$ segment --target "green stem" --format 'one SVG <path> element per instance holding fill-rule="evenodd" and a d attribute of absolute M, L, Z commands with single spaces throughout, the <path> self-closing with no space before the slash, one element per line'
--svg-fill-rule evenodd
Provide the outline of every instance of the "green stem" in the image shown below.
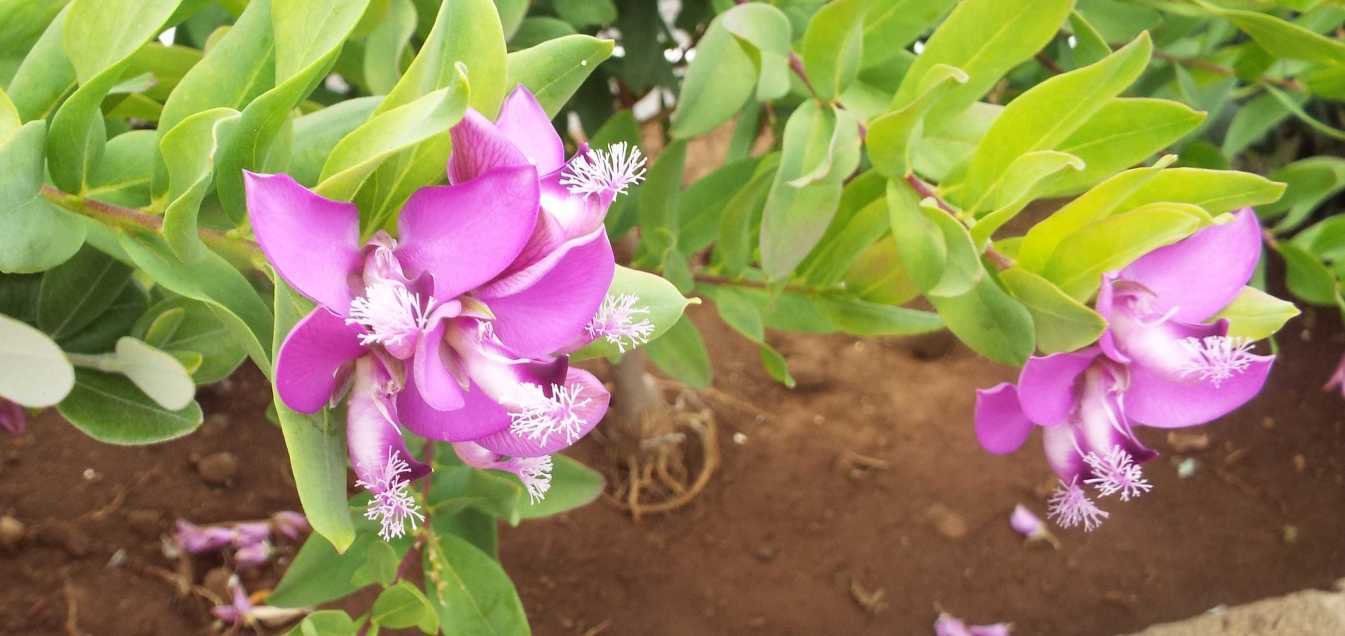
<path fill-rule="evenodd" d="M 163 224 L 162 217 L 148 214 L 136 209 L 123 207 L 68 193 L 44 184 L 40 192 L 42 197 L 65 210 L 90 218 L 115 229 L 123 230 L 161 232 Z M 261 270 L 264 257 L 258 245 L 253 241 L 235 237 L 216 229 L 200 228 L 199 235 L 204 243 L 235 266 L 245 270 Z"/>

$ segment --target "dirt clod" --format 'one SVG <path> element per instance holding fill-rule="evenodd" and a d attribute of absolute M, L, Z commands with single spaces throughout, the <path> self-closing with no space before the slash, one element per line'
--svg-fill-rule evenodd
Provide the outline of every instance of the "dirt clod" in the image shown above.
<path fill-rule="evenodd" d="M 163 514 L 156 510 L 131 510 L 126 513 L 128 524 L 136 533 L 145 538 L 154 538 L 160 534 L 162 528 Z"/>
<path fill-rule="evenodd" d="M 73 523 L 63 522 L 51 522 L 34 527 L 34 534 L 39 543 L 62 549 L 70 556 L 74 558 L 82 558 L 88 555 L 91 549 L 91 541 L 86 533 Z"/>
<path fill-rule="evenodd" d="M 940 534 L 950 539 L 959 540 L 965 537 L 968 533 L 968 524 L 962 515 L 942 504 L 937 503 L 930 506 L 926 511 L 926 517 Z"/>
<path fill-rule="evenodd" d="M 225 486 L 230 484 L 237 473 L 238 467 L 238 460 L 231 452 L 218 452 L 203 457 L 197 464 L 197 472 L 206 483 L 217 486 Z"/>

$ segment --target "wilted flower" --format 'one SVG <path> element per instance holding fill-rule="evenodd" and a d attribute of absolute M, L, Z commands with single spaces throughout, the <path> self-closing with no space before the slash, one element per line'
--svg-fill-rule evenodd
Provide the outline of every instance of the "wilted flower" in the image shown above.
<path fill-rule="evenodd" d="M 273 553 L 273 548 L 268 540 L 263 539 L 254 543 L 247 545 L 236 550 L 234 554 L 235 563 L 240 567 L 246 569 L 258 567 L 265 564 L 269 560 Z"/>
<path fill-rule="evenodd" d="M 276 533 L 292 541 L 297 541 L 311 529 L 306 517 L 302 514 L 294 511 L 280 511 L 271 516 L 271 525 Z"/>
<path fill-rule="evenodd" d="M 14 435 L 21 435 L 26 431 L 27 413 L 21 405 L 0 397 L 0 429 L 8 432 Z"/>
<path fill-rule="evenodd" d="M 1327 382 L 1323 387 L 1323 391 L 1329 391 L 1335 388 L 1345 398 L 1345 355 L 1342 356 L 1335 370 Z"/>
<path fill-rule="evenodd" d="M 1012 631 L 1012 626 L 1007 623 L 1000 623 L 988 625 L 968 625 L 963 621 L 946 613 L 941 613 L 934 623 L 935 636 L 1008 636 Z"/>
<path fill-rule="evenodd" d="M 1009 522 L 1013 529 L 1024 536 L 1027 542 L 1044 541 L 1050 544 L 1054 547 L 1059 548 L 1059 541 L 1049 530 L 1039 517 L 1022 504 L 1017 504 L 1011 514 Z"/>
<path fill-rule="evenodd" d="M 211 526 L 199 526 L 188 521 L 180 519 L 176 521 L 176 528 L 174 536 L 174 543 L 179 550 L 191 554 L 199 554 L 216 551 L 233 543 L 236 534 L 230 529 L 225 527 Z"/>
<path fill-rule="evenodd" d="M 1091 531 L 1108 516 L 1088 495 L 1086 487 L 1092 487 L 1099 496 L 1130 500 L 1152 489 L 1139 466 L 1157 455 L 1138 441 L 1132 429 L 1134 425 L 1173 428 L 1202 424 L 1230 412 L 1256 395 L 1263 385 L 1274 357 L 1251 354 L 1248 343 L 1227 337 L 1228 321 L 1203 324 L 1233 299 L 1249 279 L 1260 253 L 1260 230 L 1253 213 L 1244 210 L 1227 223 L 1209 227 L 1176 244 L 1153 251 L 1116 274 L 1105 274 L 1096 307 L 1110 325 L 1096 346 L 1075 352 L 1030 358 L 1015 385 L 1006 383 L 977 393 L 976 433 L 984 449 L 999 454 L 1013 452 L 1026 440 L 1034 424 L 1042 427 L 1046 458 L 1060 479 L 1060 489 L 1051 497 L 1049 515 L 1064 527 L 1080 525 Z"/>
<path fill-rule="evenodd" d="M 248 623 L 254 607 L 237 577 L 233 575 L 229 581 L 228 587 L 231 594 L 231 602 L 227 604 L 214 606 L 211 611 L 214 616 L 228 624 L 236 626 L 242 626 Z"/>

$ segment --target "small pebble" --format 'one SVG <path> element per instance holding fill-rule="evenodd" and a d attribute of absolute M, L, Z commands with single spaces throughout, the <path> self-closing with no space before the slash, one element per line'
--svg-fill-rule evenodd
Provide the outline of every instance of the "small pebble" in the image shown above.
<path fill-rule="evenodd" d="M 1187 479 L 1194 476 L 1199 467 L 1199 462 L 1193 458 L 1186 458 L 1177 464 L 1177 473 L 1180 478 Z"/>
<path fill-rule="evenodd" d="M 968 525 L 963 516 L 944 505 L 936 503 L 930 506 L 926 511 L 926 517 L 940 534 L 950 539 L 958 540 L 964 538 L 968 533 Z"/>
<path fill-rule="evenodd" d="M 238 469 L 238 463 L 236 458 L 231 452 L 219 452 L 203 457 L 197 465 L 197 470 L 203 480 L 209 484 L 219 486 L 228 485 L 236 474 Z"/>
<path fill-rule="evenodd" d="M 18 545 L 23 539 L 25 535 L 25 527 L 23 523 L 11 516 L 6 515 L 0 518 L 0 546 L 9 549 Z"/>
<path fill-rule="evenodd" d="M 1292 544 L 1296 543 L 1299 537 L 1299 531 L 1297 527 L 1293 525 L 1284 525 L 1282 531 L 1283 541 L 1287 544 Z"/>
<path fill-rule="evenodd" d="M 1296 454 L 1293 458 L 1293 462 L 1296 472 L 1301 473 L 1305 471 L 1307 465 L 1307 461 L 1304 455 L 1300 454 Z"/>
<path fill-rule="evenodd" d="M 1173 431 L 1168 433 L 1167 440 L 1170 446 L 1178 453 L 1184 453 L 1196 451 L 1202 451 L 1206 449 L 1210 446 L 1210 436 L 1206 433 L 1193 433 Z"/>
<path fill-rule="evenodd" d="M 774 559 L 778 553 L 777 549 L 771 546 L 762 546 L 753 551 L 753 556 L 759 561 L 763 563 L 768 563 L 774 560 Z"/>

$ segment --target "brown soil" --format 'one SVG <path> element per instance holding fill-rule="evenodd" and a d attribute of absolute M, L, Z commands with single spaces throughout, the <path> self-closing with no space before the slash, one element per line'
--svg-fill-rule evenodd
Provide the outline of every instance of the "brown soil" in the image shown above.
<path fill-rule="evenodd" d="M 804 387 L 791 391 L 772 383 L 758 367 L 756 352 L 701 309 L 694 312 L 716 353 L 716 388 L 755 404 L 765 416 L 721 404 L 717 408 L 723 465 L 705 494 L 679 513 L 646 518 L 638 525 L 604 502 L 551 520 L 504 530 L 502 553 L 538 634 L 928 634 L 938 607 L 978 622 L 1013 621 L 1021 634 L 1110 634 L 1307 587 L 1325 587 L 1345 572 L 1345 433 L 1340 396 L 1319 391 L 1345 344 L 1332 313 L 1308 314 L 1285 331 L 1282 362 L 1263 396 L 1233 417 L 1206 428 L 1212 445 L 1194 455 L 1200 467 L 1189 480 L 1177 477 L 1174 453 L 1160 434 L 1147 439 L 1166 454 L 1147 468 L 1156 489 L 1135 503 L 1111 505 L 1112 519 L 1095 533 L 1061 532 L 1062 548 L 1024 547 L 1005 521 L 1017 501 L 1043 512 L 1041 494 L 1050 474 L 1034 444 L 1012 458 L 992 457 L 978 450 L 971 430 L 972 388 L 1011 378 L 1013 371 L 987 363 L 941 337 L 863 341 L 845 337 L 779 337 Z M 210 417 L 200 434 L 149 448 L 119 448 L 93 443 L 51 414 L 38 419 L 26 436 L 0 439 L 0 511 L 25 523 L 29 534 L 17 550 L 0 552 L 0 634 L 195 634 L 209 629 L 204 602 L 184 597 L 149 568 L 176 568 L 160 553 L 159 538 L 179 516 L 201 522 L 256 518 L 296 505 L 280 435 L 262 416 L 267 392 L 256 371 L 248 370 L 202 397 Z M 193 466 L 195 460 L 220 451 L 235 454 L 240 466 L 229 488 L 208 485 Z M 587 441 L 575 455 L 596 462 L 603 451 Z M 250 589 L 263 589 L 277 577 L 272 570 L 255 575 Z M 876 460 L 866 469 L 844 459 L 853 453 Z M 119 568 L 107 564 L 119 549 L 128 557 Z M 212 563 L 196 563 L 197 581 Z"/>

